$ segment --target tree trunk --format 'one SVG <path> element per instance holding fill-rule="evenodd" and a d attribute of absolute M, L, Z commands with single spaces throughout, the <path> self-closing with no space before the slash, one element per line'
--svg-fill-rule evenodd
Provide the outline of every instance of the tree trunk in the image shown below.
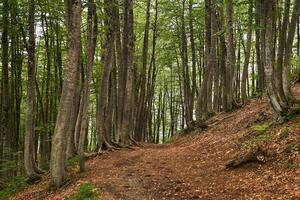
<path fill-rule="evenodd" d="M 248 26 L 247 41 L 245 51 L 245 58 L 243 71 L 242 80 L 241 92 L 242 92 L 242 101 L 244 104 L 247 98 L 247 91 L 246 82 L 248 78 L 248 70 L 250 59 L 251 54 L 252 38 L 252 16 L 253 4 L 252 0 L 249 0 L 248 21 Z"/>
<path fill-rule="evenodd" d="M 82 118 L 80 128 L 80 132 L 78 148 L 78 153 L 80 157 L 80 170 L 81 172 L 85 171 L 85 165 L 84 148 L 85 144 L 86 134 L 88 130 L 88 112 L 89 108 L 90 90 L 90 82 L 92 74 L 94 58 L 97 38 L 97 24 L 96 5 L 93 0 L 89 0 L 88 14 L 87 21 L 87 45 L 86 43 L 87 58 L 86 75 L 84 84 L 82 100 L 83 107 L 82 114 Z"/>
<path fill-rule="evenodd" d="M 217 35 L 212 33 L 217 33 L 216 12 L 216 5 L 214 1 L 206 0 L 205 2 L 206 14 L 207 12 L 206 21 L 206 29 L 210 29 L 211 30 L 206 30 L 206 59 L 208 59 L 207 65 L 204 74 L 203 80 L 200 91 L 197 104 L 197 111 L 196 116 L 197 120 L 200 120 L 207 119 L 209 113 L 208 112 L 208 101 L 211 101 L 212 96 L 208 96 L 208 94 L 212 94 L 212 93 L 208 91 L 211 90 L 212 86 L 211 88 L 212 75 L 213 71 L 216 66 L 216 53 Z"/>
<path fill-rule="evenodd" d="M 28 178 L 30 182 L 33 182 L 40 179 L 36 171 L 36 164 L 34 160 L 34 135 L 35 121 L 34 117 L 35 109 L 35 88 L 36 90 L 35 81 L 35 44 L 35 40 L 34 17 L 35 9 L 34 0 L 30 0 L 29 3 L 28 19 L 29 23 L 29 29 L 28 54 L 28 78 L 27 103 L 26 126 L 26 132 L 24 146 L 24 159 L 25 171 Z"/>
<path fill-rule="evenodd" d="M 109 130 L 106 130 L 105 121 L 107 112 L 108 104 L 109 86 L 109 82 L 112 66 L 113 55 L 115 34 L 114 29 L 112 15 L 113 15 L 112 8 L 113 10 L 113 5 L 111 0 L 107 0 L 105 4 L 105 10 L 107 14 L 107 18 L 105 23 L 107 27 L 106 37 L 106 41 L 104 54 L 103 69 L 102 75 L 101 84 L 99 88 L 98 107 L 97 112 L 97 146 L 100 151 L 103 146 L 103 144 L 107 148 L 111 148 L 110 142 L 108 137 L 106 137 L 110 134 Z"/>
<path fill-rule="evenodd" d="M 225 109 L 227 111 L 233 110 L 233 106 L 235 102 L 235 98 L 234 91 L 236 76 L 236 66 L 235 55 L 233 29 L 233 15 L 234 13 L 233 8 L 233 4 L 232 0 L 227 0 L 226 3 L 226 44 L 227 52 L 226 63 L 227 71 L 230 73 L 227 73 L 227 78 L 228 82 L 226 91 L 227 101 L 227 105 Z"/>
<path fill-rule="evenodd" d="M 292 96 L 291 89 L 290 79 L 291 65 L 291 60 L 292 52 L 294 37 L 296 29 L 297 21 L 299 17 L 300 13 L 300 0 L 295 0 L 291 21 L 289 27 L 288 37 L 287 37 L 285 53 L 284 58 L 283 78 L 283 87 L 284 93 L 287 99 L 288 99 Z"/>
<path fill-rule="evenodd" d="M 186 124 L 193 120 L 193 110 L 191 106 L 192 106 L 192 95 L 190 83 L 189 69 L 188 62 L 187 40 L 185 28 L 185 21 L 184 17 L 185 13 L 185 0 L 183 0 L 182 3 L 182 7 L 181 26 L 181 50 L 182 70 L 183 89 L 184 95 L 184 104 L 186 113 L 185 118 L 185 120 Z"/>
<path fill-rule="evenodd" d="M 285 2 L 285 6 L 283 20 L 279 35 L 279 39 L 278 50 L 277 59 L 276 78 L 276 86 L 278 93 L 278 94 L 281 99 L 281 101 L 287 101 L 287 100 L 284 93 L 282 85 L 283 85 L 283 77 L 282 72 L 283 74 L 283 68 L 284 54 L 286 42 L 287 30 L 289 22 L 290 4 L 290 0 L 286 0 Z M 279 22 L 279 26 L 281 25 Z"/>
<path fill-rule="evenodd" d="M 275 87 L 274 78 L 273 80 L 274 72 L 274 30 L 275 32 L 274 23 L 274 18 L 275 2 L 274 0 L 270 0 L 269 4 L 265 4 L 266 6 L 266 33 L 265 38 L 266 42 L 265 67 L 265 74 L 267 90 L 267 94 L 269 101 L 269 103 L 272 109 L 274 116 L 275 120 L 282 120 L 282 118 L 287 109 L 280 104 L 276 91 Z"/>
<path fill-rule="evenodd" d="M 263 50 L 260 49 L 261 45 L 261 30 L 257 29 L 256 29 L 255 33 L 256 37 L 255 44 L 256 52 L 256 56 L 257 74 L 258 74 L 257 78 L 257 82 L 256 87 L 257 85 L 256 92 L 257 90 L 257 95 L 262 95 L 264 88 L 264 71 L 262 63 L 262 57 L 261 59 L 262 54 L 261 53 Z M 261 0 L 257 0 L 255 4 L 256 8 L 255 20 L 256 26 L 262 26 L 261 23 L 261 18 L 264 16 L 261 16 L 262 5 Z"/>
<path fill-rule="evenodd" d="M 133 21 L 133 0 L 124 0 L 124 16 L 123 39 L 123 60 L 124 68 L 127 69 L 126 79 L 126 83 L 124 103 L 123 121 L 122 125 L 121 142 L 122 145 L 127 145 L 131 144 L 132 140 L 133 131 L 133 127 L 134 95 L 135 97 L 134 90 L 135 79 L 134 52 L 134 44 Z"/>
<path fill-rule="evenodd" d="M 143 56 L 143 60 L 141 73 L 140 94 L 138 104 L 137 122 L 136 123 L 135 137 L 137 141 L 141 141 L 144 137 L 145 132 L 143 130 L 145 129 L 146 125 L 146 120 L 144 116 L 146 107 L 145 97 L 146 89 L 147 65 L 149 36 L 150 18 L 150 6 L 151 0 L 147 0 L 146 19 L 144 34 L 143 53 L 142 58 Z"/>
<path fill-rule="evenodd" d="M 80 55 L 80 47 L 81 25 L 81 0 L 69 0 L 66 9 L 67 14 L 71 15 L 71 19 L 68 23 L 68 40 L 67 59 L 67 63 L 61 96 L 58 111 L 55 129 L 54 134 L 52 141 L 51 164 L 50 162 L 51 176 L 51 183 L 54 188 L 60 187 L 65 183 L 67 174 L 65 170 L 66 150 L 66 140 L 67 142 L 66 134 L 69 124 L 70 115 L 72 111 L 72 107 L 74 95 L 76 92 L 77 87 L 76 83 L 78 75 L 78 63 Z"/>

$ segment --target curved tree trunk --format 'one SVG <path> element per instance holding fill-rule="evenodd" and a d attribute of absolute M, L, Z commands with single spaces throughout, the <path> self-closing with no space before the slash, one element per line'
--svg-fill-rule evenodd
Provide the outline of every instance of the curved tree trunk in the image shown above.
<path fill-rule="evenodd" d="M 66 133 L 68 129 L 70 117 L 73 107 L 73 99 L 76 92 L 77 87 L 76 83 L 78 75 L 78 62 L 80 54 L 81 21 L 81 0 L 69 0 L 66 7 L 66 12 L 70 15 L 72 20 L 69 20 L 68 25 L 68 42 L 67 59 L 67 63 L 61 96 L 58 111 L 55 129 L 54 134 L 52 141 L 52 147 L 50 167 L 51 173 L 51 185 L 55 188 L 61 187 L 65 183 L 67 176 L 65 169 L 66 153 L 65 154 L 67 137 Z"/>
<path fill-rule="evenodd" d="M 27 96 L 28 94 L 27 103 L 26 126 L 26 132 L 24 146 L 24 160 L 25 170 L 26 174 L 29 179 L 29 181 L 33 182 L 40 179 L 37 172 L 38 171 L 34 160 L 34 133 L 35 121 L 34 117 L 35 109 L 35 88 L 36 90 L 35 81 L 35 76 L 36 72 L 35 67 L 35 46 L 34 23 L 34 13 L 35 11 L 34 0 L 29 0 L 29 11 L 28 15 L 29 25 L 29 39 L 27 48 L 28 52 L 28 85 Z"/>
<path fill-rule="evenodd" d="M 251 53 L 252 39 L 252 27 L 253 9 L 253 4 L 252 0 L 249 0 L 248 21 L 248 25 L 247 42 L 245 52 L 245 59 L 243 71 L 242 78 L 241 92 L 242 92 L 242 101 L 244 104 L 247 98 L 247 89 L 246 85 L 248 77 L 248 70 L 250 58 Z"/>

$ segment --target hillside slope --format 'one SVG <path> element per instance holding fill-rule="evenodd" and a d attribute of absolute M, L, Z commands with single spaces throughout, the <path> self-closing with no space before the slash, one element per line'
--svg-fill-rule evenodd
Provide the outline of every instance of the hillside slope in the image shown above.
<path fill-rule="evenodd" d="M 47 188 L 49 183 L 49 175 L 44 176 L 42 182 L 15 195 L 14 199 L 65 199 L 77 191 L 80 185 L 87 181 L 96 184 L 102 200 L 113 200 L 120 199 L 124 200 L 163 199 L 203 199 L 207 200 L 226 199 L 300 199 L 300 171 L 298 167 L 300 146 L 300 117 L 296 116 L 285 124 L 272 126 L 259 135 L 252 129 L 255 124 L 265 124 L 272 121 L 266 100 L 251 100 L 246 106 L 232 113 L 223 113 L 219 114 L 208 121 L 209 126 L 208 130 L 202 132 L 196 131 L 188 135 L 179 137 L 169 144 L 161 145 L 147 145 L 143 148 L 132 150 L 126 149 L 105 154 L 87 162 L 87 173 L 78 174 L 71 170 L 72 178 L 71 183 L 56 192 L 49 192 Z M 233 170 L 226 169 L 225 165 L 242 149 L 255 144 L 260 144 L 266 153 L 266 164 L 250 163 Z M 295 95 L 299 96 L 300 85 L 294 88 Z"/>

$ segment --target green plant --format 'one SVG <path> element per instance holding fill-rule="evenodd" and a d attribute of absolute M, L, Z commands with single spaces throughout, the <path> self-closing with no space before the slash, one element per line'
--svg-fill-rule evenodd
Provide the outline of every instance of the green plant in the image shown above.
<path fill-rule="evenodd" d="M 255 130 L 257 132 L 262 134 L 266 132 L 268 129 L 270 125 L 267 123 L 263 123 L 265 124 L 260 124 L 252 126 L 253 130 Z"/>
<path fill-rule="evenodd" d="M 99 198 L 99 197 L 96 186 L 94 184 L 86 182 L 82 185 L 81 186 L 78 192 L 74 195 L 68 198 L 68 200 L 98 200 Z"/>
<path fill-rule="evenodd" d="M 287 167 L 290 171 L 291 170 L 295 169 L 299 167 L 299 164 L 293 162 L 289 162 L 287 163 Z"/>
<path fill-rule="evenodd" d="M 17 176 L 9 183 L 8 184 L 4 189 L 0 190 L 0 199 L 7 199 L 13 195 L 15 193 L 25 188 L 28 184 L 26 182 L 26 178 L 21 176 Z"/>
<path fill-rule="evenodd" d="M 271 140 L 272 139 L 272 135 L 268 134 L 261 134 L 257 136 L 255 136 L 251 138 L 243 144 L 243 147 L 247 149 L 249 149 L 255 146 L 261 145 L 262 144 L 266 142 Z"/>
<path fill-rule="evenodd" d="M 68 159 L 66 163 L 68 167 L 72 167 L 76 165 L 77 165 L 77 164 L 79 161 L 80 157 L 78 155 L 73 157 L 69 159 Z"/>
<path fill-rule="evenodd" d="M 281 129 L 278 134 L 280 139 L 283 140 L 287 140 L 289 137 L 289 128 L 285 127 Z"/>

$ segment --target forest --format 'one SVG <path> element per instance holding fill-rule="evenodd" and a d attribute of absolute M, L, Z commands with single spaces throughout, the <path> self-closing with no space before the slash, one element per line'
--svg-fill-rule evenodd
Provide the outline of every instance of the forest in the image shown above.
<path fill-rule="evenodd" d="M 15 182 L 25 182 L 26 188 L 42 182 L 47 177 L 47 187 L 54 191 L 59 191 L 71 182 L 76 174 L 89 173 L 94 170 L 90 163 L 97 159 L 98 165 L 110 165 L 105 156 L 112 154 L 110 159 L 117 159 L 125 155 L 134 155 L 136 150 L 146 152 L 148 148 L 159 151 L 159 156 L 169 155 L 158 149 L 166 144 L 176 147 L 184 144 L 184 140 L 176 143 L 176 138 L 180 138 L 193 132 L 213 132 L 213 127 L 233 126 L 240 127 L 241 123 L 231 124 L 243 118 L 242 114 L 236 114 L 229 122 L 226 117 L 220 120 L 220 116 L 228 116 L 244 111 L 252 124 L 251 111 L 260 112 L 259 108 L 266 111 L 259 116 L 266 116 L 255 130 L 263 135 L 266 129 L 286 125 L 287 129 L 299 123 L 300 105 L 297 86 L 300 81 L 300 0 L 118 0 L 1 0 L 0 7 L 1 66 L 0 110 L 0 198 L 7 199 L 5 191 Z M 254 160 L 247 156 L 263 152 L 259 144 L 245 156 L 239 157 L 243 161 L 233 161 L 226 166 L 238 167 L 242 163 Z M 75 161 L 75 173 L 70 174 L 69 163 Z M 111 199 L 129 199 L 135 195 L 131 192 L 128 196 L 115 197 Z M 179 198 L 166 196 L 166 199 L 194 199 L 189 196 Z M 137 196 L 133 199 L 151 199 L 147 196 Z M 263 122 L 268 118 L 270 125 L 266 128 Z M 266 106 L 261 108 L 261 101 L 265 102 Z M 202 145 L 214 144 L 212 140 Z M 291 124 L 295 116 L 299 120 Z M 203 199 L 209 199 L 213 196 L 204 196 Z M 160 195 L 152 199 L 162 199 Z M 175 157 L 181 154 L 169 154 Z"/>

